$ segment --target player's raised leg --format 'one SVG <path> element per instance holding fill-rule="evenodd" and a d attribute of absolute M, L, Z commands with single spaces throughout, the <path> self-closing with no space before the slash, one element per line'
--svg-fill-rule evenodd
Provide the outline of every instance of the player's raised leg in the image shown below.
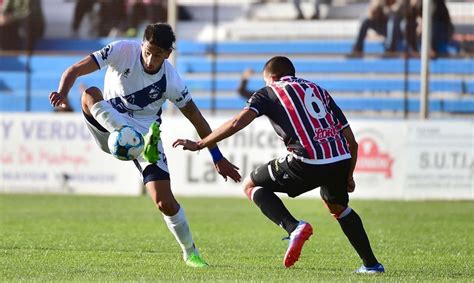
<path fill-rule="evenodd" d="M 279 197 L 270 189 L 255 185 L 251 178 L 246 178 L 244 186 L 244 190 L 249 199 L 253 201 L 260 209 L 265 216 L 288 232 L 289 236 L 289 244 L 284 257 L 283 263 L 285 267 L 291 267 L 299 258 L 304 244 L 309 238 L 313 232 L 311 225 L 303 221 L 296 220 L 287 209 Z M 254 171 L 251 175 L 255 176 Z"/>
<path fill-rule="evenodd" d="M 123 126 L 127 124 L 121 113 L 120 113 L 115 109 L 107 101 L 103 100 L 102 94 L 99 88 L 95 87 L 90 87 L 83 92 L 81 98 L 81 102 L 82 110 L 86 115 L 91 116 L 102 126 L 109 132 L 119 129 Z"/>
<path fill-rule="evenodd" d="M 143 155 L 144 159 L 148 161 L 150 163 L 156 163 L 160 158 L 160 153 L 158 149 L 158 144 L 160 141 L 160 125 L 155 121 L 150 125 L 148 133 L 144 136 L 145 144 Z"/>
<path fill-rule="evenodd" d="M 146 187 L 153 201 L 158 209 L 160 210 L 169 229 L 174 236 L 181 247 L 183 252 L 183 258 L 188 266 L 195 267 L 205 267 L 209 265 L 200 257 L 198 250 L 195 246 L 186 216 L 184 210 L 176 200 L 171 190 L 169 180 L 158 180 L 154 181 L 146 182 Z M 157 166 L 153 164 L 149 166 Z"/>

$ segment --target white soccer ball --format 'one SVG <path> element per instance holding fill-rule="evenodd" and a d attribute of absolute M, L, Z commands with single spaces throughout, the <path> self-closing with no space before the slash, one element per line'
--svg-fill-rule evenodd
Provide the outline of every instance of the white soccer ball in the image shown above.
<path fill-rule="evenodd" d="M 124 126 L 121 128 L 113 132 L 109 135 L 108 142 L 108 147 L 111 154 L 115 157 L 120 160 L 133 160 L 139 157 L 142 152 L 144 148 L 144 139 L 141 133 L 137 131 L 132 127 L 128 126 Z"/>

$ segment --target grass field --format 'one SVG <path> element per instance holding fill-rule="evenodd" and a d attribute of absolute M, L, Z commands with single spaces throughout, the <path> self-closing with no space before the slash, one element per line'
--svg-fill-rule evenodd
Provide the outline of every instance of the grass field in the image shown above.
<path fill-rule="evenodd" d="M 160 215 L 147 197 L 109 197 L 30 195 L 0 195 L 0 281 L 250 281 L 285 282 L 368 281 L 474 281 L 474 220 L 474 202 L 448 202 L 352 201 L 352 206 L 361 215 L 376 254 L 388 271 L 382 275 L 357 275 L 352 273 L 361 263 L 337 224 L 325 210 L 320 200 L 315 199 L 283 200 L 296 216 L 312 223 L 316 232 L 305 247 L 299 262 L 289 270 L 282 267 L 282 258 L 288 242 L 279 240 L 285 235 L 283 230 L 266 219 L 250 201 L 244 199 L 204 198 L 178 198 L 186 210 L 196 242 L 204 258 L 211 264 L 210 268 L 197 270 L 186 267 L 182 261 L 179 247 L 168 231 Z"/>

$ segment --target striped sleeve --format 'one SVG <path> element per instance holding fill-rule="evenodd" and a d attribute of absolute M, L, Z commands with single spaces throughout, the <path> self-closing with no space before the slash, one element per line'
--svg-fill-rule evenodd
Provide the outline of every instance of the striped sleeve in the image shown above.
<path fill-rule="evenodd" d="M 345 128 L 350 125 L 349 124 L 344 114 L 337 104 L 335 102 L 331 96 L 329 96 L 329 106 L 332 111 L 342 127 L 343 128 Z"/>
<path fill-rule="evenodd" d="M 245 109 L 249 109 L 255 111 L 257 114 L 257 116 L 261 116 L 266 114 L 267 113 L 267 109 L 270 104 L 270 100 L 268 94 L 268 92 L 266 88 L 262 88 L 254 93 L 249 99 L 246 104 Z"/>

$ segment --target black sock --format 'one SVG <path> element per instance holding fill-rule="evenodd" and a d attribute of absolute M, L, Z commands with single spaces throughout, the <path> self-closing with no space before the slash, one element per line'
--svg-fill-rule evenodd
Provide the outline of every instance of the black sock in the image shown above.
<path fill-rule="evenodd" d="M 349 214 L 342 218 L 338 219 L 338 221 L 343 231 L 358 254 L 363 261 L 363 264 L 368 267 L 371 267 L 377 264 L 378 262 L 373 253 L 370 244 L 369 240 L 365 231 L 361 220 L 358 214 L 353 210 Z"/>
<path fill-rule="evenodd" d="M 257 188 L 253 195 L 253 200 L 260 209 L 262 213 L 275 223 L 283 228 L 290 234 L 294 230 L 295 230 L 299 222 L 293 217 L 284 205 L 280 198 L 273 192 L 271 190 L 263 188 Z"/>

